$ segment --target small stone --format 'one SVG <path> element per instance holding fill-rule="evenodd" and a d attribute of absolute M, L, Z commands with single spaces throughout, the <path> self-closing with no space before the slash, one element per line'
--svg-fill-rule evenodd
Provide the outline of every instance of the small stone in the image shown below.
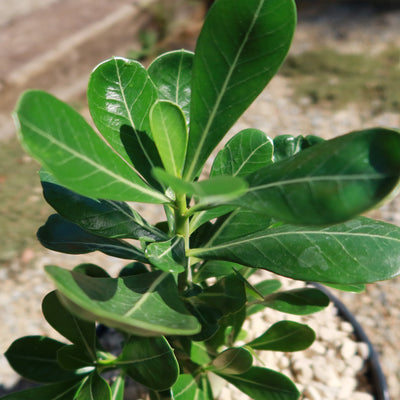
<path fill-rule="evenodd" d="M 363 392 L 354 392 L 352 396 L 352 400 L 374 400 L 374 398 L 371 394 Z"/>
<path fill-rule="evenodd" d="M 352 395 L 357 386 L 357 381 L 354 377 L 350 376 L 346 376 L 348 377 L 344 377 L 341 379 L 342 385 L 338 395 L 338 399 L 343 400 L 353 399 Z"/>
<path fill-rule="evenodd" d="M 346 321 L 343 321 L 340 323 L 340 327 L 341 331 L 349 333 L 352 333 L 354 331 L 353 327 L 350 323 Z"/>
<path fill-rule="evenodd" d="M 353 371 L 357 372 L 362 370 L 364 365 L 364 359 L 357 355 L 354 356 L 350 358 L 351 359 L 346 360 L 348 366 L 353 369 Z"/>
<path fill-rule="evenodd" d="M 325 346 L 319 341 L 315 341 L 310 349 L 314 351 L 316 353 L 321 355 L 325 354 L 327 350 Z"/>
<path fill-rule="evenodd" d="M 357 343 L 350 339 L 344 339 L 343 343 L 340 350 L 340 353 L 343 358 L 343 359 L 347 360 L 354 356 L 356 354 L 357 350 Z"/>
<path fill-rule="evenodd" d="M 362 358 L 365 360 L 366 360 L 369 358 L 370 352 L 368 344 L 364 342 L 361 342 L 357 343 L 357 354 Z"/>
<path fill-rule="evenodd" d="M 312 386 L 308 386 L 303 392 L 303 396 L 309 400 L 322 400 L 321 396 L 318 391 L 317 389 Z"/>
<path fill-rule="evenodd" d="M 282 370 L 289 367 L 290 363 L 289 359 L 286 356 L 282 355 L 278 360 L 277 364 L 280 370 Z"/>

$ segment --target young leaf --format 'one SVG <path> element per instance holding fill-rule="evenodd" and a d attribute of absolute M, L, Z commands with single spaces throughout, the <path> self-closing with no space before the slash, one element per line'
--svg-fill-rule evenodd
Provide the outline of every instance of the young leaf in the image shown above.
<path fill-rule="evenodd" d="M 93 278 L 77 272 L 67 270 L 54 266 L 46 266 L 46 272 L 53 280 L 63 296 L 63 301 L 70 310 L 83 318 L 101 322 L 108 326 L 136 335 L 156 336 L 165 334 L 172 335 L 190 335 L 198 332 L 200 327 L 195 317 L 189 314 L 179 297 L 176 284 L 172 275 L 167 273 L 155 272 L 116 278 Z"/>
<path fill-rule="evenodd" d="M 12 343 L 6 352 L 5 355 L 12 368 L 18 373 L 25 378 L 36 382 L 45 383 L 51 383 L 61 381 L 70 380 L 76 376 L 75 372 L 63 370 L 57 363 L 57 351 L 66 346 L 66 344 L 57 341 L 43 336 L 27 336 L 18 339 Z"/>
<path fill-rule="evenodd" d="M 195 363 L 199 365 L 202 365 L 207 364 L 211 362 L 211 358 L 207 348 L 204 342 L 196 341 L 191 341 L 190 344 L 190 359 Z"/>
<path fill-rule="evenodd" d="M 188 374 L 181 374 L 178 379 L 178 380 L 172 388 L 172 391 L 174 400 L 213 400 L 214 398 L 212 394 L 210 382 L 205 374 L 201 375 L 199 379 L 195 380 L 193 376 Z"/>
<path fill-rule="evenodd" d="M 300 395 L 296 387 L 292 381 L 284 375 L 268 369 L 259 367 L 253 367 L 249 370 L 241 375 L 220 375 L 226 380 L 254 400 L 298 400 Z"/>
<path fill-rule="evenodd" d="M 145 254 L 151 264 L 164 271 L 178 273 L 185 271 L 185 262 L 186 258 L 185 253 L 185 242 L 183 237 L 179 236 L 176 236 L 165 242 L 160 242 L 150 243 L 146 248 Z"/>
<path fill-rule="evenodd" d="M 265 213 L 281 221 L 305 225 L 318 225 L 338 223 L 354 217 L 377 205 L 398 186 L 400 174 L 400 131 L 377 128 L 352 133 L 323 142 L 301 151 L 292 157 L 267 166 L 246 177 L 250 187 L 245 195 L 235 200 L 235 204 L 250 208 L 256 212 Z"/>
<path fill-rule="evenodd" d="M 119 239 L 106 238 L 88 233 L 75 224 L 65 220 L 57 214 L 52 214 L 46 222 L 38 231 L 37 235 L 41 244 L 45 247 L 55 251 L 71 254 L 83 254 L 95 251 L 100 251 L 108 255 L 125 259 L 133 259 L 145 262 L 147 261 L 142 251 L 129 244 Z"/>
<path fill-rule="evenodd" d="M 279 290 L 282 284 L 277 280 L 272 279 L 268 279 L 257 283 L 254 286 L 259 293 L 264 297 Z M 265 309 L 264 305 L 260 304 L 250 304 L 247 308 L 246 315 L 249 316 Z M 254 296 L 251 292 L 247 291 L 247 299 L 249 303 L 255 300 L 259 300 L 259 296 Z"/>
<path fill-rule="evenodd" d="M 64 218 L 78 225 L 87 232 L 104 237 L 117 238 L 125 238 L 140 239 L 150 241 L 161 240 L 166 239 L 166 235 L 154 227 L 150 225 L 134 210 L 127 204 L 123 202 L 108 200 L 97 200 L 81 195 L 59 185 L 52 176 L 42 169 L 40 172 L 41 182 L 43 189 L 43 194 L 47 202 Z"/>
<path fill-rule="evenodd" d="M 25 150 L 42 164 L 58 181 L 62 185 L 85 196 L 96 198 L 154 203 L 164 203 L 169 202 L 163 194 L 151 188 L 141 179 L 130 165 L 117 154 L 109 146 L 74 109 L 49 94 L 39 91 L 27 91 L 20 99 L 14 114 L 20 140 Z"/>
<path fill-rule="evenodd" d="M 111 400 L 124 400 L 125 382 L 125 375 L 122 373 L 120 373 L 115 380 L 111 387 L 112 395 L 112 396 Z"/>
<path fill-rule="evenodd" d="M 246 344 L 256 350 L 266 350 L 288 352 L 298 351 L 307 349 L 315 340 L 315 333 L 309 326 L 291 321 L 279 321 L 273 325 L 262 335 Z"/>
<path fill-rule="evenodd" d="M 228 175 L 233 176 L 243 177 L 273 162 L 273 153 L 274 149 L 272 140 L 263 132 L 257 129 L 245 129 L 234 136 L 217 155 L 213 163 L 210 176 Z"/>
<path fill-rule="evenodd" d="M 187 255 L 207 259 L 218 259 L 230 261 L 256 268 L 266 269 L 281 275 L 300 280 L 315 282 L 345 284 L 351 284 L 368 283 L 392 278 L 400 274 L 400 228 L 390 224 L 363 217 L 359 217 L 348 222 L 323 228 L 286 225 L 274 227 L 227 242 L 218 243 L 218 238 L 214 238 L 214 245 L 209 247 L 189 250 Z"/>
<path fill-rule="evenodd" d="M 162 54 L 152 62 L 148 69 L 148 74 L 158 90 L 158 97 L 163 100 L 168 100 L 178 105 L 182 110 L 185 116 L 187 123 L 189 123 L 189 115 L 190 107 L 192 67 L 194 53 L 184 50 L 177 50 Z"/>
<path fill-rule="evenodd" d="M 95 400 L 99 399 L 104 400 L 111 400 L 111 390 L 108 384 L 101 376 L 95 372 L 90 375 L 82 385 L 77 396 L 73 400 Z"/>
<path fill-rule="evenodd" d="M 43 299 L 42 306 L 42 311 L 48 323 L 57 331 L 73 343 L 85 349 L 85 352 L 90 355 L 92 360 L 96 359 L 95 349 L 96 351 L 96 346 L 95 323 L 83 320 L 70 313 L 60 301 L 57 296 L 56 291 L 52 291 Z"/>
<path fill-rule="evenodd" d="M 75 394 L 81 385 L 80 380 L 75 380 L 58 383 L 37 387 L 30 389 L 20 391 L 9 394 L 1 398 L 1 400 L 25 400 L 29 399 L 36 400 L 75 400 Z"/>
<path fill-rule="evenodd" d="M 260 93 L 274 75 L 286 56 L 294 33 L 296 14 L 294 2 L 290 0 L 236 0 L 233 8 L 231 0 L 219 0 L 209 11 L 197 43 L 194 60 L 192 84 L 192 100 L 190 112 L 191 125 L 184 177 L 190 181 L 195 177 L 212 151 L 229 129 Z"/>
<path fill-rule="evenodd" d="M 263 301 L 260 301 L 264 306 L 286 313 L 297 315 L 306 315 L 321 311 L 328 306 L 330 301 L 327 295 L 318 289 L 310 288 L 302 288 L 271 294 L 265 297 Z"/>
<path fill-rule="evenodd" d="M 247 349 L 240 347 L 234 348 L 229 348 L 220 353 L 213 361 L 210 370 L 215 373 L 225 374 L 230 375 L 236 375 L 243 374 L 251 368 L 253 361 L 253 357 Z"/>
<path fill-rule="evenodd" d="M 181 109 L 175 104 L 169 101 L 162 100 L 155 102 L 150 111 L 150 124 L 154 140 L 165 169 L 170 174 L 177 177 L 181 177 L 182 170 L 185 159 L 188 136 L 185 118 Z"/>
<path fill-rule="evenodd" d="M 163 337 L 152 338 L 148 337 L 131 336 L 125 344 L 121 354 L 114 362 L 122 367 L 131 378 L 149 388 L 155 391 L 163 391 L 169 389 L 177 380 L 179 373 L 179 366 L 172 349 L 167 340 Z"/>
<path fill-rule="evenodd" d="M 93 120 L 99 130 L 115 151 L 123 157 L 127 162 L 131 162 L 139 173 L 152 183 L 150 172 L 155 166 L 161 166 L 154 144 L 151 139 L 149 116 L 150 108 L 157 99 L 157 92 L 146 70 L 139 62 L 119 57 L 114 57 L 99 64 L 91 74 L 88 86 L 88 103 Z"/>
<path fill-rule="evenodd" d="M 87 349 L 83 347 L 75 345 L 70 345 L 60 348 L 57 352 L 57 361 L 61 367 L 67 370 L 76 370 L 82 368 L 88 367 L 94 365 L 95 358 L 88 354 Z"/>

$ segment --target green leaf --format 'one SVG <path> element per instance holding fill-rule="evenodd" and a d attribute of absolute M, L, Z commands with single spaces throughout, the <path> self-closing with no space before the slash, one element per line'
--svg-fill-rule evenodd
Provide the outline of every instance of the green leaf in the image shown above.
<path fill-rule="evenodd" d="M 175 400 L 214 400 L 212 393 L 210 384 L 206 375 L 201 375 L 197 381 L 192 375 L 186 374 L 181 374 L 172 389 L 173 395 Z"/>
<path fill-rule="evenodd" d="M 177 380 L 179 373 L 179 366 L 172 349 L 167 340 L 163 337 L 152 338 L 146 337 L 131 336 L 125 344 L 121 354 L 114 362 L 122 367 L 131 378 L 149 388 L 156 391 L 163 391 L 169 389 Z"/>
<path fill-rule="evenodd" d="M 269 279 L 256 283 L 254 286 L 257 291 L 264 297 L 280 289 L 282 285 L 280 281 L 273 279 Z M 265 309 L 264 305 L 260 304 L 250 304 L 247 308 L 246 315 L 248 316 L 256 313 Z M 248 291 L 247 292 L 247 299 L 249 303 L 255 300 L 259 300 L 259 296 L 255 296 L 255 295 Z"/>
<path fill-rule="evenodd" d="M 236 209 L 236 206 L 218 206 L 213 208 L 197 212 L 193 216 L 190 221 L 190 233 L 194 232 L 201 226 L 207 222 L 226 214 Z"/>
<path fill-rule="evenodd" d="M 266 350 L 288 352 L 298 351 L 307 349 L 314 341 L 316 336 L 314 331 L 309 326 L 291 321 L 279 321 L 273 325 L 262 335 L 245 345 L 252 347 L 255 350 Z"/>
<path fill-rule="evenodd" d="M 150 243 L 146 248 L 145 254 L 151 264 L 164 271 L 176 273 L 183 272 L 186 258 L 185 253 L 185 241 L 183 237 L 179 236 L 176 236 L 165 242 L 160 242 Z"/>
<path fill-rule="evenodd" d="M 307 137 L 299 136 L 295 137 L 290 135 L 280 135 L 273 138 L 274 154 L 273 152 L 274 163 L 290 157 L 296 154 L 300 151 L 312 146 L 313 145 L 324 141 L 324 139 L 316 136 L 311 135 L 305 136 Z"/>
<path fill-rule="evenodd" d="M 93 366 L 96 358 L 94 358 L 88 353 L 86 348 L 80 346 L 74 345 L 69 345 L 63 347 L 58 350 L 57 355 L 57 361 L 62 368 L 68 370 L 75 370 L 86 367 Z"/>
<path fill-rule="evenodd" d="M 241 347 L 237 347 L 233 348 L 229 348 L 220 353 L 213 361 L 211 371 L 215 373 L 231 375 L 239 375 L 244 373 L 250 369 L 252 365 L 253 361 L 253 357 L 250 352 L 246 349 Z"/>
<path fill-rule="evenodd" d="M 250 187 L 245 195 L 235 200 L 235 204 L 270 215 L 279 220 L 294 224 L 311 225 L 331 224 L 345 221 L 374 207 L 393 191 L 399 182 L 400 170 L 400 131 L 378 128 L 352 133 L 317 144 L 296 154 L 292 157 L 265 167 L 246 177 Z"/>
<path fill-rule="evenodd" d="M 59 185 L 47 172 L 42 170 L 40 173 L 44 196 L 47 202 L 64 218 L 78 225 L 87 232 L 100 236 L 114 238 L 123 238 L 140 239 L 148 241 L 161 240 L 166 239 L 166 235 L 154 227 L 150 225 L 134 210 L 127 204 L 123 202 L 108 200 L 97 200 L 81 195 Z"/>
<path fill-rule="evenodd" d="M 104 277 L 106 278 L 111 276 L 102 268 L 94 264 L 88 263 L 82 263 L 72 269 L 76 272 L 82 273 L 88 276 L 93 277 Z"/>
<path fill-rule="evenodd" d="M 266 269 L 281 275 L 295 279 L 315 282 L 345 284 L 353 284 L 368 283 L 392 278 L 400 274 L 400 228 L 390 224 L 363 217 L 359 217 L 348 222 L 323 228 L 286 225 L 275 227 L 224 243 L 219 243 L 206 248 L 189 250 L 187 255 L 208 259 L 221 259 L 234 262 L 256 268 Z"/>
<path fill-rule="evenodd" d="M 96 344 L 95 323 L 80 319 L 70 312 L 60 301 L 56 291 L 52 291 L 43 299 L 42 306 L 42 311 L 44 316 L 47 321 L 54 329 L 73 343 L 85 349 L 85 352 L 90 355 L 93 361 L 96 357 L 95 353 L 96 349 Z"/>
<path fill-rule="evenodd" d="M 318 289 L 310 288 L 301 288 L 267 295 L 262 302 L 260 301 L 264 306 L 286 313 L 298 315 L 308 315 L 322 310 L 328 306 L 330 301 L 327 295 Z"/>
<path fill-rule="evenodd" d="M 164 203 L 168 201 L 163 194 L 151 188 L 137 175 L 132 166 L 128 163 L 108 145 L 74 109 L 49 94 L 39 91 L 27 91 L 20 99 L 14 114 L 20 140 L 26 151 L 43 165 L 57 180 L 61 185 L 88 197 L 96 198 L 154 203 Z"/>
<path fill-rule="evenodd" d="M 125 376 L 121 373 L 120 373 L 115 380 L 111 386 L 112 396 L 111 400 L 123 400 L 124 398 L 125 384 Z"/>
<path fill-rule="evenodd" d="M 92 373 L 86 380 L 81 387 L 77 396 L 75 400 L 111 400 L 111 390 L 108 384 L 101 376 L 96 373 Z"/>
<path fill-rule="evenodd" d="M 136 169 L 149 183 L 153 183 L 150 172 L 152 168 L 162 165 L 151 137 L 149 118 L 150 108 L 157 99 L 157 91 L 146 70 L 139 62 L 119 57 L 114 57 L 99 64 L 91 74 L 88 86 L 88 104 L 93 119 L 98 129 L 115 150 L 124 160 L 133 164 Z"/>
<path fill-rule="evenodd" d="M 273 142 L 265 133 L 257 129 L 245 129 L 234 136 L 217 155 L 213 163 L 210 176 L 228 175 L 233 176 L 243 177 L 273 162 Z"/>
<path fill-rule="evenodd" d="M 18 339 L 12 343 L 6 352 L 5 355 L 12 368 L 19 374 L 25 378 L 36 382 L 47 383 L 69 380 L 77 376 L 76 374 L 70 371 L 63 370 L 57 363 L 57 351 L 66 346 L 65 344 L 43 336 L 27 336 Z"/>
<path fill-rule="evenodd" d="M 202 365 L 207 364 L 211 362 L 211 358 L 209 354 L 208 350 L 204 342 L 196 341 L 191 341 L 190 344 L 190 360 L 199 365 Z"/>
<path fill-rule="evenodd" d="M 148 69 L 148 74 L 158 90 L 158 97 L 164 100 L 168 100 L 178 105 L 184 113 L 187 122 L 189 122 L 189 118 L 191 91 L 191 83 L 193 59 L 194 53 L 184 50 L 177 50 L 162 54 L 152 62 Z"/>
<path fill-rule="evenodd" d="M 93 278 L 77 272 L 67 270 L 54 266 L 45 266 L 46 272 L 54 281 L 57 287 L 63 295 L 62 300 L 70 310 L 83 318 L 98 321 L 108 326 L 116 328 L 128 333 L 139 335 L 155 336 L 167 334 L 172 335 L 190 335 L 198 332 L 200 327 L 196 319 L 189 314 L 179 297 L 176 284 L 172 274 L 156 272 L 116 278 Z"/>
<path fill-rule="evenodd" d="M 181 177 L 182 170 L 185 159 L 188 136 L 187 128 L 185 118 L 181 109 L 175 104 L 169 101 L 162 100 L 155 102 L 150 111 L 150 124 L 154 140 L 165 169 L 170 174 L 177 177 Z"/>
<path fill-rule="evenodd" d="M 46 222 L 38 231 L 37 235 L 40 242 L 44 247 L 56 251 L 71 254 L 84 254 L 96 251 L 100 251 L 108 255 L 125 259 L 134 259 L 145 262 L 147 261 L 142 251 L 129 244 L 119 239 L 106 238 L 88 233 L 75 224 L 67 221 L 57 214 L 52 214 Z"/>
<path fill-rule="evenodd" d="M 168 174 L 168 173 L 161 169 L 155 169 L 153 172 L 157 179 L 172 188 L 175 193 L 186 194 L 190 196 L 194 196 L 200 201 L 195 207 L 196 209 L 210 205 L 214 205 L 220 203 L 226 203 L 244 194 L 247 189 L 247 183 L 242 179 L 237 177 L 223 176 L 214 177 L 206 180 L 195 182 L 188 182 Z"/>
<path fill-rule="evenodd" d="M 349 284 L 349 285 L 325 283 L 325 287 L 326 286 L 339 290 L 349 292 L 360 293 L 365 291 L 365 284 Z"/>
<path fill-rule="evenodd" d="M 209 278 L 214 277 L 218 278 L 226 276 L 233 274 L 234 269 L 241 270 L 244 266 L 235 263 L 223 261 L 215 260 L 211 260 L 203 264 L 196 273 L 193 278 L 193 283 L 200 283 L 204 281 Z"/>
<path fill-rule="evenodd" d="M 29 399 L 36 400 L 75 400 L 75 394 L 79 388 L 82 382 L 75 380 L 47 385 L 12 393 L 5 396 L 0 399 L 3 400 L 25 400 Z"/>
<path fill-rule="evenodd" d="M 143 264 L 138 262 L 135 262 L 128 264 L 120 271 L 119 276 L 120 277 L 135 275 L 141 274 L 150 272 L 149 271 L 149 269 Z"/>
<path fill-rule="evenodd" d="M 249 370 L 241 375 L 220 375 L 226 380 L 254 400 L 298 400 L 300 395 L 296 387 L 292 381 L 284 375 L 272 370 L 259 367 L 253 367 Z"/>
<path fill-rule="evenodd" d="M 219 0 L 210 10 L 198 39 L 194 59 L 192 84 L 191 121 L 187 158 L 184 177 L 189 180 L 195 177 L 212 151 L 229 129 L 260 93 L 277 71 L 286 56 L 294 33 L 296 14 L 295 5 L 292 0 L 236 0 L 233 8 L 231 0 Z"/>

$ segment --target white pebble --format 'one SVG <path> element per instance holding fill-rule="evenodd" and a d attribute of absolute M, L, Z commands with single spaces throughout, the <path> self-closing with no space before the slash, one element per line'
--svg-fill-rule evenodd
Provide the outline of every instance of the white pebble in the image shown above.
<path fill-rule="evenodd" d="M 350 323 L 346 321 L 342 321 L 340 324 L 340 328 L 343 332 L 352 333 L 354 331 L 353 327 Z"/>
<path fill-rule="evenodd" d="M 352 396 L 352 400 L 374 400 L 374 397 L 370 394 L 363 392 L 354 392 Z"/>
<path fill-rule="evenodd" d="M 352 340 L 347 338 L 343 340 L 343 343 L 340 350 L 340 353 L 343 358 L 343 359 L 347 360 L 354 356 L 356 356 L 355 355 L 357 351 L 357 343 Z"/>
<path fill-rule="evenodd" d="M 309 386 L 304 390 L 303 395 L 309 400 L 322 400 L 322 399 L 317 389 L 312 386 Z"/>
<path fill-rule="evenodd" d="M 358 342 L 357 345 L 357 354 L 365 360 L 367 360 L 369 357 L 369 353 L 370 353 L 368 344 L 364 342 Z"/>
<path fill-rule="evenodd" d="M 364 361 L 360 356 L 356 355 L 350 358 L 351 359 L 346 360 L 347 365 L 351 368 L 356 372 L 361 371 L 364 365 Z"/>
<path fill-rule="evenodd" d="M 338 397 L 341 400 L 347 400 L 352 399 L 352 394 L 353 392 L 356 388 L 358 383 L 356 379 L 350 376 L 349 376 L 341 378 L 341 380 L 342 384 L 339 392 Z"/>

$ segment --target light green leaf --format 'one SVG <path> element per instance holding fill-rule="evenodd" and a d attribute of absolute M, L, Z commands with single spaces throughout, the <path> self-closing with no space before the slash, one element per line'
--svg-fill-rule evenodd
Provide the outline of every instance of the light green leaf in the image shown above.
<path fill-rule="evenodd" d="M 253 367 L 249 370 L 241 375 L 221 375 L 225 380 L 234 385 L 240 390 L 254 400 L 298 400 L 300 395 L 296 387 L 292 381 L 284 375 L 272 370 L 259 367 Z"/>
<path fill-rule="evenodd" d="M 265 213 L 281 221 L 305 225 L 316 225 L 338 223 L 354 217 L 377 205 L 396 188 L 399 182 L 400 172 L 400 131 L 378 128 L 366 130 L 355 132 L 314 145 L 289 158 L 262 168 L 246 177 L 249 187 L 247 194 L 234 201 L 237 205 L 250 208 L 256 212 Z"/>
<path fill-rule="evenodd" d="M 195 363 L 201 365 L 207 364 L 211 362 L 211 358 L 204 342 L 198 341 L 191 341 L 190 346 L 190 359 Z"/>
<path fill-rule="evenodd" d="M 360 293 L 365 291 L 365 284 L 353 284 L 349 285 L 337 284 L 331 284 L 325 283 L 326 286 L 339 290 L 349 292 Z"/>
<path fill-rule="evenodd" d="M 74 400 L 111 400 L 111 390 L 108 384 L 101 376 L 95 372 L 90 375 L 82 385 L 77 396 Z"/>
<path fill-rule="evenodd" d="M 124 160 L 133 164 L 136 169 L 149 183 L 153 183 L 150 172 L 152 168 L 162 165 L 151 137 L 149 118 L 150 108 L 157 99 L 157 91 L 146 70 L 139 62 L 119 57 L 114 57 L 99 64 L 91 74 L 88 86 L 88 103 L 92 117 L 98 129 L 115 150 Z"/>
<path fill-rule="evenodd" d="M 125 259 L 132 259 L 145 262 L 147 261 L 142 251 L 136 248 L 130 244 L 119 239 L 106 238 L 88 233 L 82 229 L 77 225 L 65 220 L 57 214 L 52 214 L 44 225 L 39 229 L 37 235 L 40 242 L 43 246 L 52 250 L 70 254 L 84 254 L 96 251 L 100 251 L 108 255 Z"/>
<path fill-rule="evenodd" d="M 148 69 L 148 74 L 158 90 L 159 99 L 168 100 L 178 105 L 183 111 L 187 122 L 189 122 L 190 101 L 191 93 L 191 84 L 193 57 L 194 53 L 184 50 L 177 50 L 162 54 L 152 62 Z"/>
<path fill-rule="evenodd" d="M 309 326 L 291 321 L 279 321 L 273 325 L 262 335 L 245 345 L 252 347 L 255 350 L 264 350 L 288 352 L 299 351 L 307 349 L 314 341 L 316 336 L 314 331 Z"/>
<path fill-rule="evenodd" d="M 230 261 L 256 268 L 266 269 L 281 275 L 300 280 L 328 283 L 347 284 L 368 283 L 392 278 L 400 273 L 400 228 L 390 224 L 363 217 L 359 217 L 348 222 L 323 228 L 287 225 L 283 225 L 238 238 L 229 242 L 221 243 L 215 238 L 214 245 L 206 248 L 189 250 L 187 255 L 207 259 L 218 259 Z"/>
<path fill-rule="evenodd" d="M 294 32 L 296 16 L 295 3 L 291 0 L 236 0 L 233 8 L 231 0 L 219 0 L 210 10 L 198 39 L 194 59 L 192 84 L 191 125 L 189 136 L 188 152 L 184 176 L 187 180 L 191 180 L 198 175 L 199 171 L 212 151 L 229 129 L 260 93 L 277 71 L 287 54 Z"/>
<path fill-rule="evenodd" d="M 123 400 L 124 398 L 125 384 L 125 378 L 124 374 L 120 373 L 115 380 L 111 386 L 112 396 L 111 400 Z"/>
<path fill-rule="evenodd" d="M 194 376 L 187 374 L 181 374 L 172 389 L 173 395 L 174 400 L 213 400 L 214 398 L 211 390 L 211 386 L 206 374 L 201 375 L 199 379 L 195 380 Z"/>
<path fill-rule="evenodd" d="M 178 273 L 185 271 L 185 262 L 186 258 L 185 253 L 185 241 L 183 237 L 179 236 L 176 236 L 165 242 L 160 242 L 150 243 L 146 248 L 145 254 L 151 264 L 164 271 Z"/>
<path fill-rule="evenodd" d="M 124 369 L 131 378 L 149 388 L 156 391 L 163 391 L 169 389 L 177 380 L 179 373 L 179 366 L 174 354 L 173 350 L 166 339 L 162 337 L 153 338 L 149 337 L 145 337 L 131 336 L 125 344 L 121 354 L 114 362 Z"/>
<path fill-rule="evenodd" d="M 101 322 L 108 326 L 136 335 L 157 336 L 166 334 L 171 335 L 188 335 L 198 333 L 200 326 L 196 319 L 190 315 L 179 297 L 176 284 L 172 275 L 167 273 L 155 272 L 116 278 L 94 278 L 74 271 L 70 271 L 54 266 L 45 266 L 46 272 L 52 278 L 62 295 L 61 300 L 71 311 L 83 318 Z"/>
<path fill-rule="evenodd" d="M 211 369 L 210 370 L 216 373 L 231 375 L 236 375 L 243 374 L 251 368 L 253 361 L 253 357 L 250 352 L 246 349 L 241 347 L 236 347 L 234 348 L 229 348 L 218 354 L 216 358 L 213 360 Z"/>
<path fill-rule="evenodd" d="M 181 109 L 175 104 L 169 101 L 162 100 L 155 102 L 150 111 L 150 124 L 154 140 L 165 169 L 169 174 L 180 177 L 185 159 L 188 136 L 187 128 L 185 118 Z"/>
<path fill-rule="evenodd" d="M 273 153 L 274 149 L 272 140 L 263 132 L 257 129 L 246 129 L 236 134 L 217 155 L 213 163 L 210 176 L 228 175 L 233 176 L 243 177 L 273 162 Z"/>
<path fill-rule="evenodd" d="M 132 166 L 123 159 L 106 143 L 74 109 L 49 94 L 39 91 L 27 91 L 20 99 L 14 114 L 20 140 L 25 150 L 42 164 L 57 180 L 60 184 L 76 192 L 89 197 L 96 198 L 154 203 L 164 203 L 168 201 L 163 194 L 151 188 L 137 175 Z"/>

